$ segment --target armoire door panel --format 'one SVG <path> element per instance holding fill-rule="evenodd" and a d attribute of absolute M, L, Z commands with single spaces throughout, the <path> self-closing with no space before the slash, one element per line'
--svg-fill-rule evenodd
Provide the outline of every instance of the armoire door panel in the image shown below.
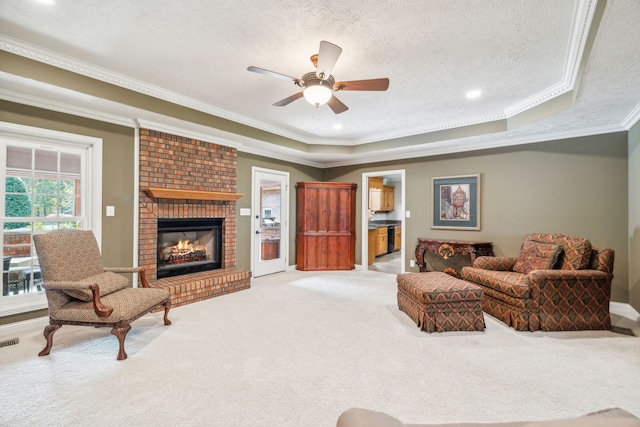
<path fill-rule="evenodd" d="M 358 184 L 346 183 L 299 182 L 297 188 L 298 211 L 297 216 L 298 220 L 297 247 L 297 268 L 303 270 L 317 270 L 350 269 L 355 268 L 355 196 Z"/>

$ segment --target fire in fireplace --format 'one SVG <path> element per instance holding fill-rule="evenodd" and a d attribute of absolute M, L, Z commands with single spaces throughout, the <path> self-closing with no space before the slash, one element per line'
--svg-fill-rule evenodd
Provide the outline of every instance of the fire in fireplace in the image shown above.
<path fill-rule="evenodd" d="M 158 219 L 157 278 L 161 278 L 217 269 L 222 267 L 222 218 L 217 218 L 197 219 Z"/>

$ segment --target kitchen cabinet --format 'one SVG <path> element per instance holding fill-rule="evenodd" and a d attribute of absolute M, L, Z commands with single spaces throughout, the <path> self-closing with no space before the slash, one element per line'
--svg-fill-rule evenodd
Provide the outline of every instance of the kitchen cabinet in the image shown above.
<path fill-rule="evenodd" d="M 377 240 L 378 232 L 377 228 L 370 228 L 368 231 L 368 265 L 372 265 L 374 261 L 377 254 Z"/>
<path fill-rule="evenodd" d="M 369 210 L 374 211 L 379 211 L 382 209 L 383 199 L 383 177 L 369 177 L 368 182 L 368 206 Z"/>
<path fill-rule="evenodd" d="M 395 236 L 394 241 L 394 251 L 397 251 L 401 249 L 401 232 L 402 228 L 400 225 L 396 225 L 395 228 L 394 232 Z"/>
<path fill-rule="evenodd" d="M 395 188 L 394 186 L 384 185 L 382 193 L 382 202 L 381 211 L 390 212 L 394 210 L 394 192 Z"/>
<path fill-rule="evenodd" d="M 350 270 L 355 268 L 355 208 L 357 184 L 351 183 L 329 182 L 297 182 L 297 212 L 296 259 L 298 270 Z"/>
<path fill-rule="evenodd" d="M 388 227 L 379 227 L 377 235 L 377 249 L 376 256 L 387 254 L 388 252 Z"/>
<path fill-rule="evenodd" d="M 369 177 L 368 181 L 369 189 L 368 199 L 369 203 L 368 207 L 370 211 L 379 212 L 389 212 L 394 210 L 394 186 L 386 185 L 383 184 L 383 177 Z"/>

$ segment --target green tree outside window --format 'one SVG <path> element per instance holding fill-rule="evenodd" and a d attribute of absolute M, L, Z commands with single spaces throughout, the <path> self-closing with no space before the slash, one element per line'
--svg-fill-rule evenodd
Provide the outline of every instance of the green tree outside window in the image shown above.
<path fill-rule="evenodd" d="M 5 217 L 31 217 L 31 201 L 25 185 L 21 178 L 8 176 L 6 177 L 5 198 Z M 15 229 L 28 227 L 30 223 L 18 222 L 13 223 L 4 223 L 4 229 Z"/>

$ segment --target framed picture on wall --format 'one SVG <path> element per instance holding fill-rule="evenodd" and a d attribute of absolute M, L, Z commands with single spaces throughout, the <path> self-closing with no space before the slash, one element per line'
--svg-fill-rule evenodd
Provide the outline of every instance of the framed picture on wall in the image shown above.
<path fill-rule="evenodd" d="M 439 177 L 432 177 L 432 229 L 476 230 L 480 230 L 480 174 Z"/>

